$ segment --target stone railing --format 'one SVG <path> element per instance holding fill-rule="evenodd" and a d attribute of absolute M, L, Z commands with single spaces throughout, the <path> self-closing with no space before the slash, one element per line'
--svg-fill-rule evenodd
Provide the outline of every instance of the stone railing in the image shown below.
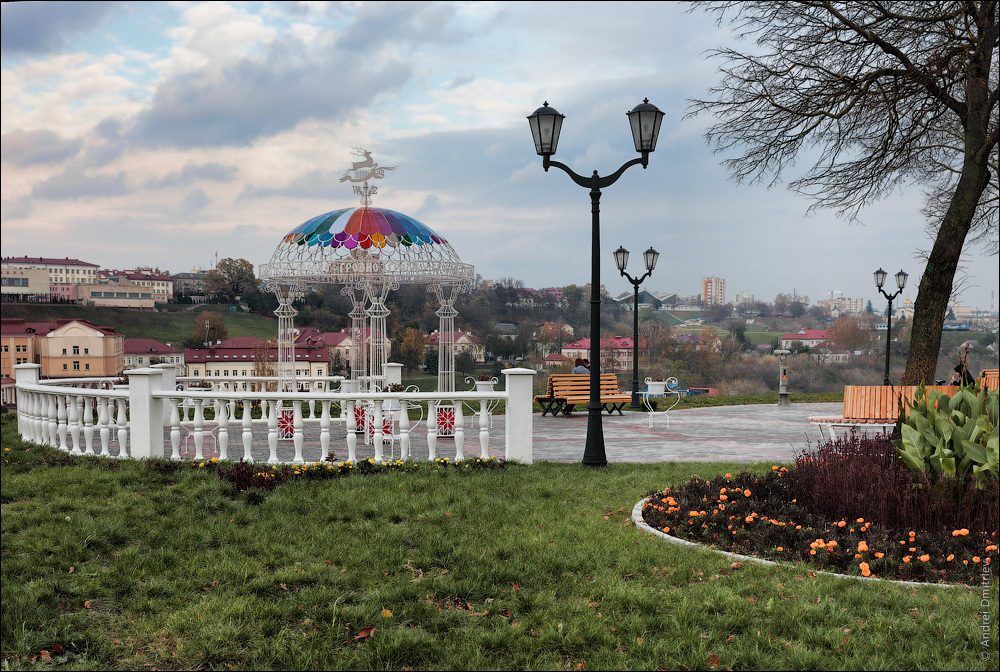
<path fill-rule="evenodd" d="M 342 391 L 285 392 L 194 388 L 183 384 L 195 381 L 176 378 L 171 364 L 126 371 L 128 385 L 115 385 L 106 379 L 40 379 L 40 367 L 35 364 L 15 365 L 18 431 L 24 439 L 76 454 L 112 457 L 239 460 L 298 464 L 326 459 L 332 447 L 345 446 L 348 460 L 356 461 L 362 446 L 370 446 L 370 457 L 382 462 L 386 447 L 398 443 L 402 460 L 415 458 L 410 446 L 419 441 L 429 460 L 435 460 L 442 437 L 454 441 L 454 459 L 465 459 L 467 428 L 477 424 L 478 454 L 488 458 L 492 409 L 504 401 L 504 458 L 525 463 L 532 463 L 532 369 L 509 369 L 502 372 L 506 380 L 505 391 L 431 392 L 362 392 Z M 259 382 L 264 390 L 273 379 L 240 378 L 239 383 Z M 410 412 L 422 419 L 413 423 Z M 478 422 L 466 423 L 471 414 Z M 219 380 L 209 379 L 217 389 Z"/>

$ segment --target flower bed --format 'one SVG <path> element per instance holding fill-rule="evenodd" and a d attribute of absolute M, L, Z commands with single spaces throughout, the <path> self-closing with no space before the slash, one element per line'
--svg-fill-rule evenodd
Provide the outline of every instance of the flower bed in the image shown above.
<path fill-rule="evenodd" d="M 996 565 L 997 557 L 998 482 L 994 481 L 981 488 L 940 479 L 934 483 L 905 473 L 894 459 L 893 447 L 884 439 L 861 439 L 856 436 L 823 445 L 819 451 L 801 455 L 792 468 L 776 465 L 764 476 L 746 472 L 709 480 L 696 478 L 681 486 L 654 492 L 643 508 L 643 519 L 648 525 L 676 537 L 727 551 L 779 561 L 801 562 L 838 573 L 916 581 L 981 584 L 984 564 Z"/>

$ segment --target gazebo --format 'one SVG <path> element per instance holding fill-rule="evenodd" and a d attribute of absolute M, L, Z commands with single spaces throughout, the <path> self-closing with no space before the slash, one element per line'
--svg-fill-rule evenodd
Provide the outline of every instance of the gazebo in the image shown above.
<path fill-rule="evenodd" d="M 369 180 L 384 178 L 384 172 L 396 167 L 380 167 L 372 160 L 370 151 L 360 150 L 366 160 L 355 162 L 340 180 L 355 182 L 354 192 L 362 196 L 361 207 L 339 209 L 316 216 L 289 231 L 278 243 L 269 262 L 261 266 L 260 276 L 268 289 L 276 294 L 278 301 L 278 378 L 280 391 L 293 391 L 295 387 L 293 318 L 297 313 L 291 304 L 296 295 L 322 284 L 344 285 L 341 292 L 352 300 L 352 339 L 351 378 L 354 391 L 373 391 L 384 386 L 388 350 L 386 340 L 386 317 L 390 314 L 384 303 L 388 293 L 405 283 L 424 285 L 438 297 L 441 339 L 439 345 L 438 391 L 451 392 L 455 390 L 454 337 L 455 300 L 460 293 L 468 291 L 474 278 L 474 267 L 462 261 L 446 239 L 418 220 L 397 211 L 371 207 L 371 196 L 377 193 L 377 187 L 369 187 Z M 367 347 L 366 330 L 372 343 Z"/>

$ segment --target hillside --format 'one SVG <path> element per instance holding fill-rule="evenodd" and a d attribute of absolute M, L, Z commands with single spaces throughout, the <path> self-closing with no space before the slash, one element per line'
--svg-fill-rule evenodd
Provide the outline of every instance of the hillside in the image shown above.
<path fill-rule="evenodd" d="M 64 318 L 87 320 L 98 325 L 113 327 L 127 338 L 150 338 L 180 346 L 194 332 L 197 316 L 204 311 L 220 313 L 230 336 L 253 336 L 264 339 L 276 337 L 278 321 L 257 315 L 230 311 L 230 307 L 225 305 L 198 306 L 194 311 L 172 312 L 144 312 L 121 309 L 81 306 L 68 304 L 42 304 L 38 305 L 2 304 L 0 315 L 4 318 L 22 318 L 28 321 L 46 322 Z"/>

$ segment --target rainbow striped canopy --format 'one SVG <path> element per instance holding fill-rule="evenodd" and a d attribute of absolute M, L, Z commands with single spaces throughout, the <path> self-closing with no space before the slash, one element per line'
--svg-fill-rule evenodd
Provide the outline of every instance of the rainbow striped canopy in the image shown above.
<path fill-rule="evenodd" d="M 359 248 L 365 249 L 403 246 L 446 245 L 447 241 L 418 220 L 393 210 L 368 207 L 359 207 L 336 210 L 317 216 L 296 227 L 284 237 L 283 242 L 302 245 L 352 249 Z"/>

